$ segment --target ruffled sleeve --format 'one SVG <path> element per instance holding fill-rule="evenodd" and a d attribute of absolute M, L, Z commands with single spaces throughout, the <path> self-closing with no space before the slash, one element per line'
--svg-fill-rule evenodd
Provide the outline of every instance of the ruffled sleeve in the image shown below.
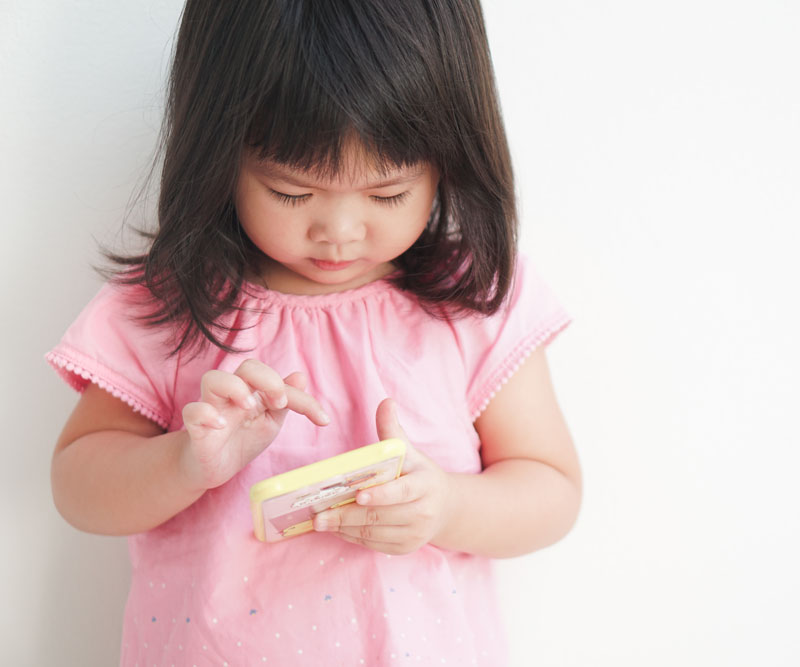
<path fill-rule="evenodd" d="M 106 285 L 93 298 L 67 330 L 60 342 L 46 354 L 46 359 L 66 382 L 80 393 L 92 382 L 125 402 L 136 411 L 166 429 L 172 421 L 174 384 L 177 360 L 169 355 L 169 346 L 163 331 L 145 326 L 136 319 L 145 295 L 144 288 Z"/>
<path fill-rule="evenodd" d="M 467 395 L 468 407 L 473 420 L 480 415 L 500 388 L 514 373 L 528 356 L 537 348 L 547 344 L 570 323 L 571 318 L 527 258 L 519 256 L 512 290 L 503 307 L 494 315 L 487 317 L 471 316 L 455 322 L 454 326 L 467 374 Z"/>

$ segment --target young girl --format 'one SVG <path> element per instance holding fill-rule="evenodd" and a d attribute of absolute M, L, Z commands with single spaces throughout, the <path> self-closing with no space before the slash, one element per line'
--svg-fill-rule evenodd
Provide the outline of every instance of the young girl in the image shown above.
<path fill-rule="evenodd" d="M 81 396 L 56 445 L 52 470 L 54 501 L 69 523 L 88 532 L 131 536 L 132 582 L 124 620 L 122 665 L 282 665 L 505 664 L 505 649 L 493 594 L 489 558 L 523 554 L 558 541 L 573 525 L 581 497 L 576 454 L 550 384 L 543 348 L 569 319 L 526 261 L 517 257 L 512 173 L 478 0 L 243 1 L 188 0 L 183 15 L 170 79 L 157 229 L 144 256 L 115 257 L 121 268 L 79 316 L 47 358 Z M 253 482 L 391 436 L 408 442 L 407 461 L 400 479 L 359 493 L 356 503 L 316 515 L 313 533 L 269 545 L 254 538 L 247 491 Z"/>

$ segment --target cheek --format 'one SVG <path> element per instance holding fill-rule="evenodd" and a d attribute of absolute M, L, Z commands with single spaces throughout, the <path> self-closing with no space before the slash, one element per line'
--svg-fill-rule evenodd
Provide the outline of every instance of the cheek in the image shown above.
<path fill-rule="evenodd" d="M 269 241 L 279 239 L 282 235 L 281 230 L 286 228 L 283 219 L 283 212 L 278 204 L 260 188 L 244 184 L 236 191 L 235 204 L 238 218 L 243 229 L 250 239 L 259 245 Z"/>
<path fill-rule="evenodd" d="M 259 218 L 257 201 L 258 199 L 258 192 L 253 186 L 249 179 L 244 178 L 239 184 L 236 190 L 234 201 L 237 215 L 243 228 L 250 234 L 253 227 L 253 221 Z"/>
<path fill-rule="evenodd" d="M 430 219 L 436 192 L 430 193 L 429 191 L 421 200 L 411 216 L 414 222 L 414 227 L 416 231 L 416 236 L 419 236 L 425 229 Z"/>
<path fill-rule="evenodd" d="M 430 210 L 423 202 L 412 208 L 398 212 L 391 222 L 385 227 L 387 234 L 386 241 L 392 246 L 392 250 L 399 254 L 408 249 L 424 231 L 430 215 Z"/>

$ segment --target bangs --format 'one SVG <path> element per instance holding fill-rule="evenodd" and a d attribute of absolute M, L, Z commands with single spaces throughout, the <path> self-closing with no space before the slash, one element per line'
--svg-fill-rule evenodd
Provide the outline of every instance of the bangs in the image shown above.
<path fill-rule="evenodd" d="M 263 256 L 246 235 L 237 216 L 235 197 L 244 154 L 295 170 L 339 178 L 351 166 L 385 174 L 426 163 L 438 170 L 438 189 L 428 225 L 413 245 L 393 260 L 400 271 L 394 281 L 397 287 L 415 295 L 431 315 L 449 317 L 462 313 L 493 313 L 500 307 L 511 284 L 515 257 L 517 221 L 511 163 L 497 97 L 479 0 L 186 0 L 171 68 L 159 166 L 158 228 L 145 255 L 108 255 L 116 263 L 119 282 L 145 285 L 153 298 L 147 320 L 153 326 L 176 326 L 174 352 L 210 342 L 224 350 L 235 351 L 238 329 L 226 325 L 249 276 L 258 272 Z"/>
<path fill-rule="evenodd" d="M 252 106 L 246 142 L 259 158 L 274 161 L 302 171 L 315 171 L 329 176 L 340 173 L 345 146 L 358 145 L 378 173 L 425 162 L 438 166 L 443 160 L 443 130 L 435 115 L 436 100 L 431 99 L 432 83 L 425 65 L 426 53 L 418 27 L 415 31 L 407 11 L 378 3 L 327 0 L 323 2 L 285 2 L 271 33 L 278 39 L 265 39 L 261 47 L 265 64 L 256 91 L 249 96 Z"/>

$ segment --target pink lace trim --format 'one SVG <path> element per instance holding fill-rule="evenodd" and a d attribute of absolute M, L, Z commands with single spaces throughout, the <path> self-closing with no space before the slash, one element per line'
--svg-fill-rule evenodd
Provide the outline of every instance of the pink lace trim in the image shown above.
<path fill-rule="evenodd" d="M 494 397 L 516 372 L 528 357 L 538 348 L 551 342 L 571 321 L 568 315 L 561 314 L 548 325 L 542 328 L 531 336 L 522 340 L 512 351 L 494 373 L 481 385 L 481 389 L 475 396 L 484 396 L 483 400 L 472 412 L 471 417 L 472 421 L 478 418 Z"/>
<path fill-rule="evenodd" d="M 109 382 L 69 359 L 55 352 L 50 352 L 45 355 L 45 358 L 70 386 L 77 391 L 82 392 L 90 381 L 91 382 L 127 404 L 135 411 L 166 429 L 169 425 L 168 420 L 161 414 L 147 405 L 135 396 Z"/>

